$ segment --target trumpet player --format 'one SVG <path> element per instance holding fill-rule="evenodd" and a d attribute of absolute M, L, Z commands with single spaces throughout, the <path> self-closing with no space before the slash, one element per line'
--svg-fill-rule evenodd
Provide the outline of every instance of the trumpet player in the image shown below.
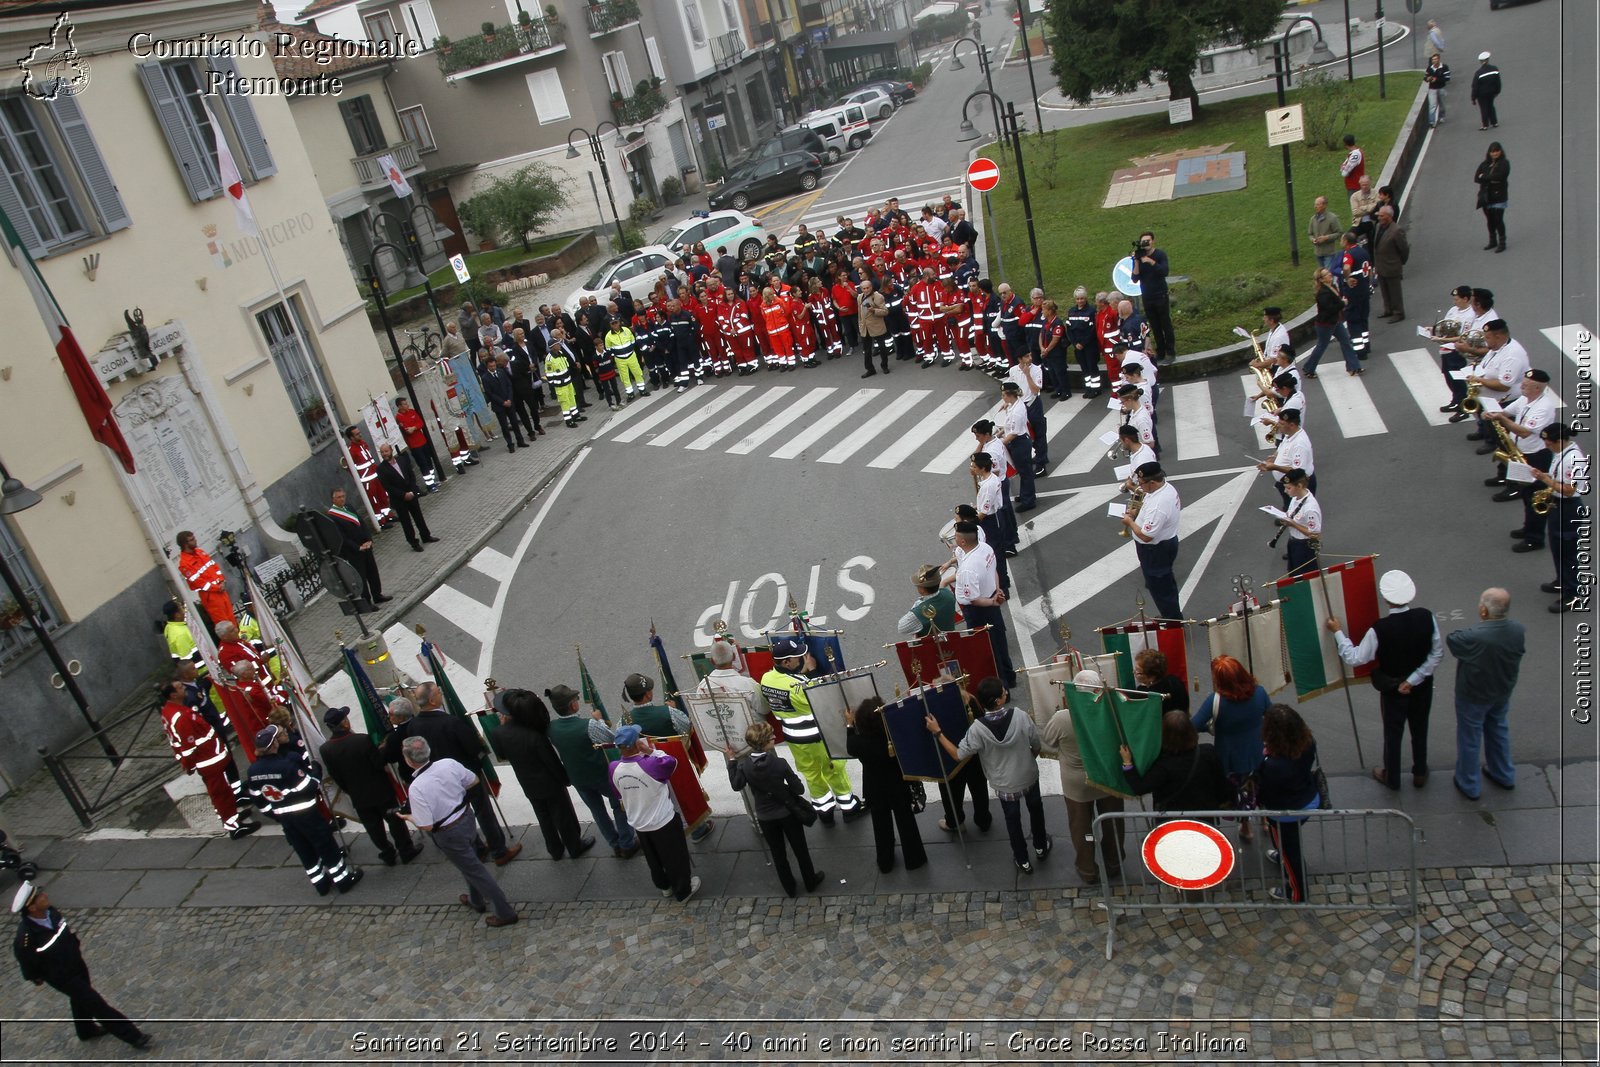
<path fill-rule="evenodd" d="M 1521 383 L 1521 395 L 1500 411 L 1491 413 L 1487 417 L 1521 453 L 1523 462 L 1538 472 L 1549 471 L 1553 456 L 1546 443 L 1540 435 L 1543 429 L 1555 421 L 1554 397 L 1548 391 L 1549 373 L 1535 367 L 1526 372 Z M 1510 535 L 1519 542 L 1512 549 L 1517 552 L 1529 552 L 1544 548 L 1546 523 L 1532 511 L 1533 483 L 1509 483 L 1505 477 L 1505 466 L 1501 464 L 1494 477 L 1485 483 L 1504 486 L 1492 498 L 1499 503 L 1521 498 L 1523 502 L 1523 524 Z"/>
<path fill-rule="evenodd" d="M 1319 550 L 1323 519 L 1322 508 L 1309 487 L 1309 477 L 1304 470 L 1296 468 L 1285 475 L 1281 484 L 1290 502 L 1285 510 L 1286 518 L 1273 520 L 1280 529 L 1268 547 L 1274 546 L 1286 528 L 1289 532 L 1286 559 L 1288 563 L 1288 574 L 1292 576 L 1320 570 Z"/>
<path fill-rule="evenodd" d="M 1588 586 L 1579 584 L 1580 534 L 1589 521 L 1590 511 L 1579 499 L 1589 492 L 1589 459 L 1573 441 L 1572 426 L 1557 422 L 1545 426 L 1540 435 L 1553 457 L 1548 471 L 1535 471 L 1535 478 L 1544 486 L 1546 513 L 1545 518 L 1556 579 L 1543 584 L 1541 590 L 1560 595 L 1548 609 L 1552 614 L 1589 607 Z"/>
<path fill-rule="evenodd" d="M 1286 348 L 1290 351 L 1288 362 L 1293 366 L 1293 349 L 1289 333 L 1282 321 L 1282 307 L 1270 306 L 1263 309 L 1263 334 L 1260 345 L 1263 354 L 1261 358 L 1250 363 L 1251 367 L 1271 371 L 1275 376 L 1279 371 L 1280 362 L 1277 357 L 1280 350 Z"/>
<path fill-rule="evenodd" d="M 1285 371 L 1273 379 L 1272 391 L 1276 399 L 1277 415 L 1261 418 L 1262 424 L 1274 428 L 1283 411 L 1288 410 L 1297 410 L 1300 416 L 1300 425 L 1304 428 L 1305 416 L 1305 395 L 1297 386 L 1297 378 Z"/>
<path fill-rule="evenodd" d="M 1476 385 L 1480 391 L 1502 402 L 1511 398 L 1513 389 L 1529 369 L 1529 357 L 1521 344 L 1511 339 L 1508 324 L 1504 319 L 1497 318 L 1487 322 L 1483 328 L 1486 344 L 1486 350 L 1473 374 L 1465 380 L 1469 388 Z M 1487 444 L 1495 440 L 1493 429 L 1479 412 L 1477 432 L 1468 435 L 1468 440 L 1478 441 Z M 1486 449 L 1480 448 L 1480 455 L 1494 451 L 1492 445 Z"/>
<path fill-rule="evenodd" d="M 1136 516 L 1124 515 L 1121 522 L 1132 535 L 1145 585 L 1153 599 L 1158 619 L 1182 619 L 1179 591 L 1174 572 L 1174 565 L 1178 554 L 1181 505 L 1176 489 L 1169 485 L 1164 472 L 1158 464 L 1148 463 L 1133 471 L 1145 496 Z"/>
<path fill-rule="evenodd" d="M 1460 404 L 1466 393 L 1466 384 L 1451 377 L 1451 372 L 1464 369 L 1467 365 L 1466 355 L 1458 348 L 1458 340 L 1443 340 L 1439 347 L 1440 368 L 1451 394 L 1451 401 L 1438 410 L 1452 414 L 1451 422 L 1463 421 L 1470 416 L 1460 411 Z M 1453 323 L 1454 337 L 1459 338 L 1469 333 L 1476 316 L 1472 306 L 1473 289 L 1469 286 L 1459 285 L 1452 290 L 1452 306 L 1435 325 L 1436 331 L 1441 323 Z"/>
<path fill-rule="evenodd" d="M 1299 470 L 1306 474 L 1310 491 L 1315 492 L 1317 483 L 1315 473 L 1313 448 L 1309 437 L 1300 425 L 1301 411 L 1292 409 L 1280 410 L 1275 429 L 1278 441 L 1273 459 L 1257 463 L 1257 470 L 1274 473 L 1283 508 L 1287 510 L 1290 498 L 1284 487 L 1284 477 L 1292 471 Z"/>
<path fill-rule="evenodd" d="M 1136 429 L 1140 443 L 1148 446 L 1159 456 L 1159 450 L 1149 413 L 1145 409 L 1142 403 L 1143 391 L 1140 386 L 1130 383 L 1123 383 L 1116 391 L 1125 426 L 1130 426 Z"/>
<path fill-rule="evenodd" d="M 1127 453 L 1128 458 L 1129 475 L 1122 483 L 1123 490 L 1131 493 L 1138 487 L 1135 472 L 1146 463 L 1156 463 L 1156 455 L 1153 449 L 1142 441 L 1138 427 L 1125 423 L 1118 429 L 1119 439 L 1118 444 L 1112 448 L 1113 455 L 1119 451 Z"/>

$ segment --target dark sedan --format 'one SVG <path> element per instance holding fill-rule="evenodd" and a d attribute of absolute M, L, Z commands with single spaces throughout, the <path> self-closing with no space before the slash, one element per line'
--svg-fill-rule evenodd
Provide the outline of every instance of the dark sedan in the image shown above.
<path fill-rule="evenodd" d="M 735 170 L 709 199 L 709 207 L 714 210 L 729 208 L 744 211 L 752 204 L 794 191 L 812 191 L 820 183 L 823 163 L 814 153 L 794 152 L 751 162 Z"/>

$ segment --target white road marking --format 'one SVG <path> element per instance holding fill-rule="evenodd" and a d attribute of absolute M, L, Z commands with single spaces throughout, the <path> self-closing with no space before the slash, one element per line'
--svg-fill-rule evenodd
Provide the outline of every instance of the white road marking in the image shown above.
<path fill-rule="evenodd" d="M 1069 490 L 1070 498 L 1049 508 L 1026 522 L 1019 525 L 1019 542 L 1023 548 L 1032 547 L 1084 515 L 1105 511 L 1105 506 L 1119 495 L 1120 485 L 1106 484 Z"/>
<path fill-rule="evenodd" d="M 1439 406 L 1451 402 L 1451 393 L 1429 351 L 1424 348 L 1389 353 L 1389 358 L 1419 408 L 1423 418 L 1429 425 L 1442 425 L 1450 423 L 1451 413 L 1438 411 Z"/>
<path fill-rule="evenodd" d="M 867 467 L 877 469 L 891 469 L 899 466 L 965 408 L 984 396 L 984 392 L 973 390 L 961 390 L 947 397 L 931 412 L 920 419 L 915 427 L 910 428 L 890 447 L 869 462 Z"/>
<path fill-rule="evenodd" d="M 654 446 L 663 447 L 669 445 L 696 428 L 706 420 L 734 403 L 753 390 L 754 386 L 742 385 L 729 387 L 719 390 L 716 398 L 680 420 L 671 428 L 656 436 L 648 443 Z"/>
<path fill-rule="evenodd" d="M 449 623 L 465 633 L 477 636 L 484 633 L 492 618 L 492 607 L 461 592 L 446 584 L 439 587 L 422 602 Z"/>
<path fill-rule="evenodd" d="M 776 386 L 752 399 L 750 403 L 721 421 L 714 427 L 686 446 L 689 450 L 706 450 L 737 428 L 794 390 L 794 386 Z"/>
<path fill-rule="evenodd" d="M 863 425 L 818 459 L 822 463 L 843 463 L 864 447 L 876 436 L 931 395 L 931 390 L 914 390 L 899 395 L 885 407 L 871 416 Z"/>
<path fill-rule="evenodd" d="M 1171 387 L 1173 414 L 1172 422 L 1177 435 L 1174 445 L 1177 458 L 1184 460 L 1219 456 L 1219 448 L 1211 399 L 1209 381 L 1200 380 Z"/>
<path fill-rule="evenodd" d="M 615 436 L 612 440 L 619 443 L 627 443 L 637 440 L 657 427 L 672 419 L 681 417 L 686 413 L 686 409 L 715 391 L 703 386 L 691 388 L 686 396 L 679 394 L 669 399 L 677 402 L 669 404 L 665 398 L 659 409 L 639 420 Z"/>
<path fill-rule="evenodd" d="M 770 456 L 776 459 L 792 459 L 797 457 L 882 393 L 882 389 L 859 389 L 826 414 L 801 431 Z"/>
<path fill-rule="evenodd" d="M 626 405 L 621 412 L 612 413 L 605 423 L 596 430 L 591 440 L 600 438 L 609 431 L 616 429 L 635 418 L 642 411 L 648 408 L 654 410 L 655 406 L 664 400 L 660 390 L 654 390 L 650 396 L 637 398 L 634 403 Z"/>
<path fill-rule="evenodd" d="M 1070 474 L 1086 474 L 1103 461 L 1107 464 L 1106 470 L 1108 479 L 1113 480 L 1110 470 L 1115 464 L 1105 459 L 1109 447 L 1098 439 L 1108 431 L 1115 431 L 1123 422 L 1122 413 L 1118 411 L 1105 414 L 1082 440 L 1063 458 L 1053 464 L 1053 473 L 1057 475 Z"/>
<path fill-rule="evenodd" d="M 492 547 L 486 545 L 468 561 L 468 566 L 497 581 L 504 581 L 510 578 L 512 572 L 510 558 Z"/>
<path fill-rule="evenodd" d="M 1336 420 L 1344 437 L 1351 438 L 1384 434 L 1388 431 L 1361 378 L 1351 377 L 1338 366 L 1333 364 L 1318 380 L 1328 401 L 1330 411 Z"/>
<path fill-rule="evenodd" d="M 1267 437 L 1270 428 L 1264 425 L 1258 420 L 1266 415 L 1264 401 L 1257 401 L 1256 405 L 1257 417 L 1250 419 L 1255 435 L 1258 448 L 1263 449 L 1270 447 Z M 1243 394 L 1247 400 L 1256 396 L 1259 391 L 1259 380 L 1252 374 L 1240 375 L 1240 381 L 1243 388 Z"/>
<path fill-rule="evenodd" d="M 952 474 L 964 469 L 968 460 L 978 447 L 969 427 L 965 432 L 959 434 L 956 439 L 922 469 L 923 473 Z M 983 410 L 975 413 L 969 413 L 968 425 L 992 414 L 992 410 L 986 406 Z"/>
<path fill-rule="evenodd" d="M 749 454 L 804 415 L 808 411 L 836 391 L 833 387 L 820 387 L 798 397 L 791 406 L 785 409 L 754 432 L 739 441 L 727 450 L 731 454 Z"/>
<path fill-rule="evenodd" d="M 1561 351 L 1564 356 L 1580 369 L 1587 369 L 1592 373 L 1594 368 L 1595 344 L 1594 333 L 1588 326 L 1581 324 L 1565 324 L 1558 327 L 1541 329 L 1540 333 Z"/>

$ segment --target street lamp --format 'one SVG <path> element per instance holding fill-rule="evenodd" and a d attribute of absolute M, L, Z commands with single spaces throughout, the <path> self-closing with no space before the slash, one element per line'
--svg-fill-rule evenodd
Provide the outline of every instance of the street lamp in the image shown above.
<path fill-rule="evenodd" d="M 400 347 L 387 311 L 386 295 L 376 261 L 379 252 L 387 248 L 404 257 L 404 250 L 389 241 L 379 241 L 374 244 L 368 264 L 368 284 L 370 288 L 393 353 L 395 365 L 402 379 L 413 410 L 420 414 L 422 410 L 411 376 L 406 370 Z M 444 470 L 433 441 L 433 435 L 427 434 L 427 446 L 437 480 L 442 483 L 445 479 Z M 410 288 L 426 284 L 427 278 L 417 266 L 411 266 L 402 282 L 403 287 Z"/>
<path fill-rule="evenodd" d="M 612 132 L 620 134 L 620 128 L 613 122 L 605 120 L 596 125 L 594 133 L 582 128 L 573 128 L 567 140 L 567 159 L 579 159 L 579 153 L 572 140 L 579 135 L 587 138 L 592 155 L 599 168 L 616 229 L 620 250 L 627 244 L 614 199 L 613 190 L 604 149 L 600 139 L 605 131 L 605 127 L 609 126 Z"/>
<path fill-rule="evenodd" d="M 400 237 L 410 251 L 416 274 L 420 274 L 430 307 L 433 311 L 439 327 L 441 343 L 446 335 L 445 324 L 435 296 L 420 248 L 420 242 L 413 218 L 416 211 L 427 210 L 424 204 L 414 204 L 403 220 L 392 212 L 380 211 L 373 215 L 370 225 L 372 236 L 380 238 L 379 226 L 385 219 L 398 228 Z"/>
<path fill-rule="evenodd" d="M 40 646 L 45 652 L 85 721 L 94 733 L 105 754 L 115 763 L 120 763 L 122 758 L 91 712 L 87 698 L 78 685 L 74 673 L 64 660 L 49 633 L 35 611 L 32 602 L 11 568 L 4 552 L 0 550 L 0 577 L 12 598 L 24 614 Z M 10 515 L 32 508 L 42 502 L 41 494 L 27 487 L 0 463 L 0 515 Z"/>
<path fill-rule="evenodd" d="M 1021 147 L 1021 140 L 1015 105 L 1007 102 L 1003 114 L 1002 134 L 1010 138 L 1017 167 L 1019 186 L 1023 201 L 1025 220 L 1035 274 L 1036 285 L 1043 290 L 1044 285 L 1029 193 L 1026 180 Z M 986 89 L 979 89 L 970 94 L 963 103 L 961 123 L 958 138 L 959 142 L 976 140 L 979 136 L 968 115 L 970 104 L 981 95 L 989 97 L 993 105 L 1000 102 L 996 94 Z"/>
<path fill-rule="evenodd" d="M 1313 59 L 1322 54 L 1331 58 L 1331 52 L 1326 43 L 1319 23 L 1311 16 L 1302 14 L 1295 17 L 1278 37 L 1273 38 L 1273 54 L 1278 105 L 1282 109 L 1286 104 L 1286 88 L 1290 75 L 1288 36 L 1300 22 L 1310 22 L 1315 29 L 1316 37 L 1312 51 Z M 1299 266 L 1297 228 L 1295 216 L 1291 156 L 1289 143 L 1281 145 L 1286 191 L 1291 257 L 1292 266 Z"/>
<path fill-rule="evenodd" d="M 1384 12 L 1382 0 L 1376 0 L 1375 18 L 1377 30 L 1377 50 L 1379 74 L 1380 99 L 1386 99 L 1386 78 L 1384 48 Z"/>
<path fill-rule="evenodd" d="M 960 48 L 963 43 L 969 43 L 973 45 L 985 83 L 986 89 L 991 95 L 991 110 L 996 132 L 996 142 L 1003 141 L 1004 135 L 997 102 L 1000 98 L 993 92 L 992 67 L 988 47 L 975 38 L 962 37 L 953 44 L 951 54 L 951 69 L 956 72 L 966 69 L 960 58 Z M 996 269 L 999 277 L 1005 277 L 1003 258 L 999 241 L 995 240 Z M 985 225 L 992 225 L 993 217 L 989 194 L 983 193 L 983 202 L 986 213 Z M 974 22 L 975 29 L 982 25 Z"/>
<path fill-rule="evenodd" d="M 1027 35 L 1028 21 L 1026 10 L 1026 0 L 1017 0 L 1020 35 L 1036 116 L 1037 132 L 1042 136 L 1044 132 L 1038 92 L 1034 74 L 1031 50 Z"/>

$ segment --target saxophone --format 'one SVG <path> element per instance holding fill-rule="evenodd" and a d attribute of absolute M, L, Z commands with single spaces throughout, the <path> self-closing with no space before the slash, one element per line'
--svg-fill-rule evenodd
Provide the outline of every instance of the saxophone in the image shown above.
<path fill-rule="evenodd" d="M 1143 500 L 1146 494 L 1144 490 L 1136 488 L 1131 491 L 1130 501 L 1125 512 L 1126 517 L 1135 519 L 1141 509 Z M 1118 536 L 1125 538 L 1130 537 L 1130 528 L 1125 525 L 1118 531 Z"/>
<path fill-rule="evenodd" d="M 1500 442 L 1500 447 L 1492 454 L 1495 461 L 1501 463 L 1509 463 L 1513 462 L 1526 464 L 1527 460 L 1525 455 L 1520 449 L 1516 442 L 1498 420 L 1492 420 L 1491 424 Z"/>
<path fill-rule="evenodd" d="M 1258 382 L 1258 387 L 1264 406 L 1269 413 L 1276 416 L 1279 408 L 1278 402 L 1274 399 L 1273 373 L 1270 368 L 1256 365 L 1265 359 L 1261 344 L 1253 333 L 1241 327 L 1234 327 L 1233 332 L 1237 335 L 1245 338 L 1250 342 L 1255 358 L 1251 363 L 1251 368 Z M 1267 430 L 1266 443 L 1276 445 L 1275 430 Z"/>
<path fill-rule="evenodd" d="M 1532 495 L 1530 503 L 1531 510 L 1536 514 L 1541 515 L 1548 514 L 1552 507 L 1555 495 L 1555 490 L 1549 486 L 1536 490 Z"/>

